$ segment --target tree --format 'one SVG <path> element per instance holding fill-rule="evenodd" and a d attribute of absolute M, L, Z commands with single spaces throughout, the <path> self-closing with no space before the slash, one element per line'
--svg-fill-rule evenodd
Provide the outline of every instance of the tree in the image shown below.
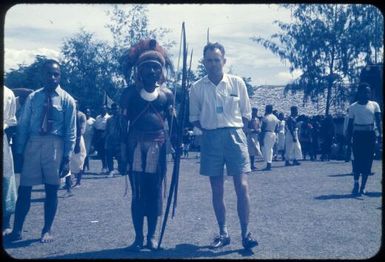
<path fill-rule="evenodd" d="M 248 96 L 251 97 L 254 95 L 255 91 L 255 89 L 256 87 L 251 84 L 252 79 L 250 78 L 252 77 L 242 77 L 242 78 L 246 85 L 247 89 Z"/>
<path fill-rule="evenodd" d="M 197 68 L 197 74 L 198 78 L 201 78 L 207 75 L 207 72 L 205 67 L 203 63 L 203 59 L 199 60 L 199 62 Z"/>
<path fill-rule="evenodd" d="M 274 34 L 268 39 L 253 36 L 252 40 L 264 46 L 282 59 L 290 63 L 290 71 L 301 70 L 302 74 L 299 78 L 286 86 L 285 90 L 295 92 L 299 90 L 304 90 L 304 103 L 310 98 L 313 102 L 318 100 L 318 96 L 326 94 L 326 104 L 325 115 L 329 114 L 331 102 L 338 103 L 343 101 L 348 97 L 349 90 L 346 84 L 356 82 L 358 78 L 358 69 L 364 62 L 372 59 L 372 50 L 376 50 L 375 55 L 380 51 L 379 47 L 383 45 L 383 40 L 380 27 L 383 23 L 383 19 L 375 8 L 365 5 L 317 4 L 310 5 L 306 4 L 292 5 L 287 4 L 282 6 L 291 9 L 293 22 L 289 23 L 274 21 L 283 32 Z M 371 20 L 374 11 L 378 14 L 376 16 L 377 22 Z M 376 32 L 375 36 L 369 34 L 369 32 Z"/>
<path fill-rule="evenodd" d="M 15 88 L 28 88 L 36 90 L 41 87 L 41 69 L 43 64 L 46 57 L 39 55 L 35 57 L 35 61 L 30 65 L 24 65 L 20 64 L 18 69 L 12 70 L 6 73 L 4 78 L 4 82 L 6 86 L 12 89 Z"/>
<path fill-rule="evenodd" d="M 61 51 L 63 56 L 62 71 L 62 82 L 71 95 L 75 97 L 83 107 L 90 107 L 97 111 L 101 108 L 106 99 L 104 90 L 119 87 L 119 82 L 115 72 L 113 72 L 111 64 L 112 59 L 111 50 L 107 43 L 95 40 L 93 34 L 82 29 L 72 37 L 64 41 Z"/>
<path fill-rule="evenodd" d="M 132 76 L 130 71 L 128 76 L 127 72 L 123 72 L 119 62 L 123 55 L 129 48 L 137 43 L 142 39 L 152 38 L 157 40 L 166 50 L 172 47 L 176 43 L 165 39 L 166 36 L 171 30 L 161 27 L 153 29 L 149 29 L 148 10 L 145 5 L 137 4 L 135 5 L 131 5 L 130 9 L 127 11 L 118 7 L 118 5 L 114 5 L 112 10 L 107 12 L 111 22 L 106 25 L 106 26 L 111 32 L 113 39 L 113 43 L 111 49 L 113 57 L 113 62 L 114 70 L 120 73 L 125 78 L 126 82 L 132 82 Z M 108 94 L 111 94 L 112 90 L 106 90 Z"/>

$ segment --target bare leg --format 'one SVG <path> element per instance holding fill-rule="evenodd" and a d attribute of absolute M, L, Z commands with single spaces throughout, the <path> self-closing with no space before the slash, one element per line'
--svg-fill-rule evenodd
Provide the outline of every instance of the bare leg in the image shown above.
<path fill-rule="evenodd" d="M 46 197 L 44 205 L 44 227 L 42 231 L 41 242 L 43 243 L 52 242 L 53 238 L 50 231 L 56 214 L 58 201 L 57 193 L 59 186 L 57 185 L 51 185 L 45 184 L 45 189 Z"/>
<path fill-rule="evenodd" d="M 210 177 L 210 181 L 212 192 L 212 201 L 214 209 L 215 214 L 219 228 L 220 232 L 220 235 L 228 235 L 226 224 L 226 210 L 224 200 L 224 176 L 222 175 L 223 176 L 218 176 Z"/>
<path fill-rule="evenodd" d="M 241 175 L 233 177 L 234 185 L 237 197 L 237 209 L 241 227 L 241 233 L 242 239 L 245 238 L 248 230 L 249 216 L 249 199 L 248 188 L 247 177 L 245 174 L 241 174 Z"/>

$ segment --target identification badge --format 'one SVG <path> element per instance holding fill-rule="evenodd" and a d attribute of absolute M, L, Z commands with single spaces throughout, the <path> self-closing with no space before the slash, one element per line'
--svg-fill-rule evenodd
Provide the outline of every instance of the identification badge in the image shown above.
<path fill-rule="evenodd" d="M 216 108 L 216 113 L 223 113 L 223 106 L 219 106 L 217 107 Z"/>

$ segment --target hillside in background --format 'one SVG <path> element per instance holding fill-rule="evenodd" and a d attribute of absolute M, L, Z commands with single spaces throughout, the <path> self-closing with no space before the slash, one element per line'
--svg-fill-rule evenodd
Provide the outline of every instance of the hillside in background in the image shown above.
<path fill-rule="evenodd" d="M 320 97 L 318 103 L 313 103 L 309 100 L 305 105 L 303 102 L 303 92 L 298 92 L 292 95 L 290 91 L 285 95 L 284 90 L 285 86 L 278 86 L 264 85 L 262 86 L 258 86 L 255 90 L 253 97 L 251 97 L 251 107 L 257 107 L 259 111 L 259 115 L 263 115 L 266 104 L 272 104 L 274 109 L 284 113 L 287 116 L 290 112 L 290 107 L 294 105 L 298 107 L 299 111 L 299 115 L 303 114 L 308 115 L 319 115 L 317 114 L 325 115 L 326 97 Z M 341 106 L 338 106 L 331 104 L 330 110 L 330 114 L 335 115 L 344 114 L 349 104 L 348 102 Z"/>

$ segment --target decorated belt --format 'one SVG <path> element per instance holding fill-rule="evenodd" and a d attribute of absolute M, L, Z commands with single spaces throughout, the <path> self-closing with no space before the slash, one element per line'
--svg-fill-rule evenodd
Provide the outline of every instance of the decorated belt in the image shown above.
<path fill-rule="evenodd" d="M 145 142 L 156 141 L 160 142 L 164 142 L 166 138 L 166 135 L 164 130 L 160 130 L 158 131 L 152 131 L 140 132 L 138 131 L 133 134 L 133 136 L 137 138 L 140 141 Z"/>

